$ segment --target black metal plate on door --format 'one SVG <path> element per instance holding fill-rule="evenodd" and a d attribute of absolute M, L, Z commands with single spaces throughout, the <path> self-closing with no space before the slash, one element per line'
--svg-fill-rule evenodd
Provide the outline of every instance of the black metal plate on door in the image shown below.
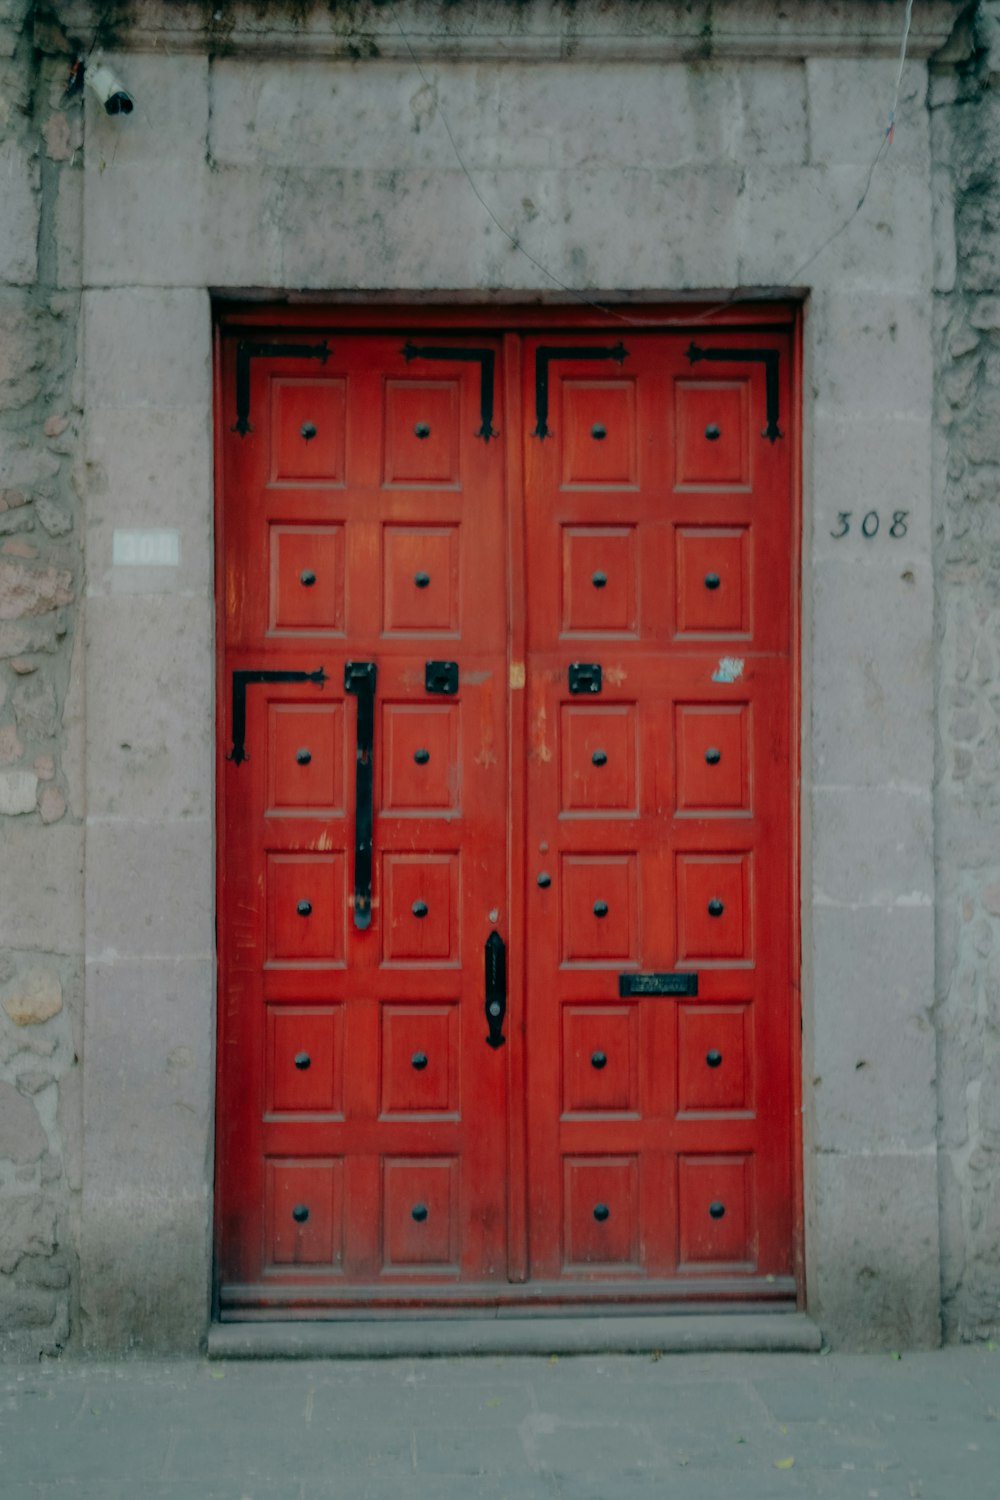
<path fill-rule="evenodd" d="M 621 998 L 646 995 L 686 996 L 698 996 L 698 973 L 661 973 L 647 972 L 645 973 L 619 973 L 619 994 Z"/>
<path fill-rule="evenodd" d="M 426 692 L 452 695 L 458 693 L 459 681 L 459 670 L 457 662 L 430 660 L 425 663 L 425 688 Z"/>
<path fill-rule="evenodd" d="M 600 663 L 587 663 L 578 662 L 569 664 L 568 671 L 568 678 L 569 690 L 571 694 L 600 693 L 602 689 L 602 668 Z"/>

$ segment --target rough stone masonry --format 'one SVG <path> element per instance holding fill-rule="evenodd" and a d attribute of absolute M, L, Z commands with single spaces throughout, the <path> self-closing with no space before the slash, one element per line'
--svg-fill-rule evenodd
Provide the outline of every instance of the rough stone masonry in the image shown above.
<path fill-rule="evenodd" d="M 82 1346 L 93 1311 L 80 1287 L 84 1030 L 84 500 L 108 489 L 107 473 L 82 442 L 83 390 L 78 359 L 84 246 L 84 108 L 65 92 L 70 62 L 81 45 L 67 14 L 87 7 L 0 0 L 0 1354 L 29 1357 Z M 950 1339 L 984 1338 L 1000 1331 L 1000 334 L 1000 2 L 949 5 L 952 38 L 928 63 L 935 275 L 934 555 L 936 760 L 933 811 L 936 919 L 935 1005 L 921 1024 L 935 1027 L 942 1327 Z M 281 18 L 281 52 L 291 68 L 304 59 L 319 21 L 340 26 L 354 85 L 376 61 L 363 4 L 239 6 L 222 2 L 171 7 L 202 35 L 200 60 L 191 57 L 188 78 L 198 81 L 206 55 L 228 109 L 211 122 L 212 138 L 229 163 L 207 162 L 220 192 L 229 190 L 238 168 L 261 166 L 260 255 L 274 251 L 273 275 L 249 275 L 245 285 L 278 293 L 287 281 L 309 285 L 309 239 L 282 240 L 282 214 L 313 200 L 312 183 L 285 158 L 280 116 L 260 139 L 246 123 L 256 105 L 232 56 L 242 30 L 252 39 L 269 15 Z M 795 57 L 769 64 L 766 36 L 780 33 L 784 15 L 755 0 L 684 6 L 693 103 L 740 96 L 744 156 L 772 170 L 770 193 L 840 134 L 845 109 Z M 879 1267 L 852 1264 L 842 1298 L 872 1320 L 843 1324 L 845 1341 L 895 1346 L 907 1337 L 905 1308 L 879 1299 Z M 151 1348 L 191 1343 L 208 1287 L 184 1292 L 195 1311 L 181 1334 L 134 1303 L 127 1336 Z M 138 3 L 99 7 L 108 47 L 128 48 L 132 24 L 155 24 L 155 6 Z M 181 257 L 196 232 L 179 214 L 135 284 L 169 285 L 163 257 Z M 714 119 L 697 137 L 716 139 L 720 190 L 742 193 L 741 170 L 728 162 L 731 128 Z M 580 47 L 592 6 L 552 7 L 567 59 Z M 748 61 L 714 59 L 724 21 L 749 17 Z M 418 156 L 424 158 L 438 101 L 433 91 L 414 89 L 411 105 Z M 86 145 L 95 196 L 112 181 L 115 162 L 106 134 Z M 335 130 L 311 136 L 306 116 L 292 143 L 319 170 Z M 766 194 L 756 202 L 762 229 L 753 265 L 773 264 L 773 204 Z M 869 251 L 892 238 L 891 216 L 869 204 L 861 219 Z M 669 26 L 670 5 L 629 6 L 624 30 Z M 377 213 L 369 226 L 372 250 L 360 236 L 358 284 L 391 233 Z M 444 4 L 439 21 L 461 45 L 464 7 Z M 856 44 L 850 6 L 840 22 L 827 6 L 824 24 L 843 26 L 843 56 Z M 742 261 L 719 252 L 717 284 L 735 285 Z M 191 1070 L 191 1049 L 173 1046 L 167 1066 Z M 869 98 L 869 75 L 859 54 L 854 97 Z M 178 142 L 197 111 L 193 104 L 170 123 Z M 671 250 L 669 268 L 686 266 L 682 236 Z M 857 198 L 854 172 L 843 179 L 846 207 Z M 176 182 L 196 176 L 193 161 L 177 165 Z M 205 236 L 206 255 L 218 255 L 223 236 Z M 465 236 L 453 236 L 449 251 L 458 265 Z M 126 766 L 134 750 L 124 741 L 114 749 Z M 915 26 L 933 2 L 915 0 Z M 793 245 L 816 237 L 792 225 Z M 249 241 L 244 237 L 226 251 L 239 259 Z M 903 5 L 876 7 L 902 21 Z M 540 210 L 524 200 L 527 225 Z M 583 249 L 576 269 L 592 274 Z M 671 268 L 657 286 L 670 291 Z"/>

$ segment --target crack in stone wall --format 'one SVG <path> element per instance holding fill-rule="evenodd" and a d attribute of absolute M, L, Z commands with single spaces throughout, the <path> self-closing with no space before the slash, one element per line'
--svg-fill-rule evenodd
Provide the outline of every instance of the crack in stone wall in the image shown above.
<path fill-rule="evenodd" d="M 81 414 L 74 388 L 80 294 L 78 264 L 82 115 L 80 104 L 63 106 L 69 44 L 49 55 L 36 50 L 32 27 L 35 5 L 10 0 L 0 7 L 0 498 L 0 838 L 4 851 L 0 874 L 0 1355 L 36 1356 L 66 1347 L 75 1318 L 75 1246 L 80 1187 L 80 1063 L 82 1024 L 82 714 L 78 636 L 82 569 L 74 465 Z"/>

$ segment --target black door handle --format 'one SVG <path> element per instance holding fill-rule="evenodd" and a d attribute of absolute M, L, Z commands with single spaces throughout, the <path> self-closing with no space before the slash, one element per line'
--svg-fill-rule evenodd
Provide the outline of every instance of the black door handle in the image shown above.
<path fill-rule="evenodd" d="M 507 995 L 506 968 L 506 951 L 504 942 L 497 931 L 493 931 L 486 940 L 485 949 L 485 1011 L 489 1029 L 486 1041 L 491 1048 L 497 1049 L 504 1044 L 503 1025 L 505 1016 Z"/>
<path fill-rule="evenodd" d="M 375 662 L 352 662 L 345 663 L 345 691 L 357 695 L 355 839 L 354 888 L 353 908 L 355 928 L 363 929 L 369 927 L 371 920 L 373 803 L 373 760 L 374 704 L 377 670 Z"/>

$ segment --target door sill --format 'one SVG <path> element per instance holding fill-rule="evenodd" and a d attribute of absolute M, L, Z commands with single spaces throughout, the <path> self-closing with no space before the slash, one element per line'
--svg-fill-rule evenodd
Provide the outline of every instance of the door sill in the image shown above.
<path fill-rule="evenodd" d="M 212 1324 L 208 1334 L 207 1352 L 210 1359 L 355 1359 L 489 1355 L 671 1354 L 721 1352 L 818 1352 L 823 1345 L 820 1328 L 807 1314 L 791 1309 L 781 1312 L 772 1306 L 763 1311 L 731 1310 L 716 1312 L 589 1314 L 475 1317 L 328 1319 L 320 1321 L 251 1321 Z"/>

